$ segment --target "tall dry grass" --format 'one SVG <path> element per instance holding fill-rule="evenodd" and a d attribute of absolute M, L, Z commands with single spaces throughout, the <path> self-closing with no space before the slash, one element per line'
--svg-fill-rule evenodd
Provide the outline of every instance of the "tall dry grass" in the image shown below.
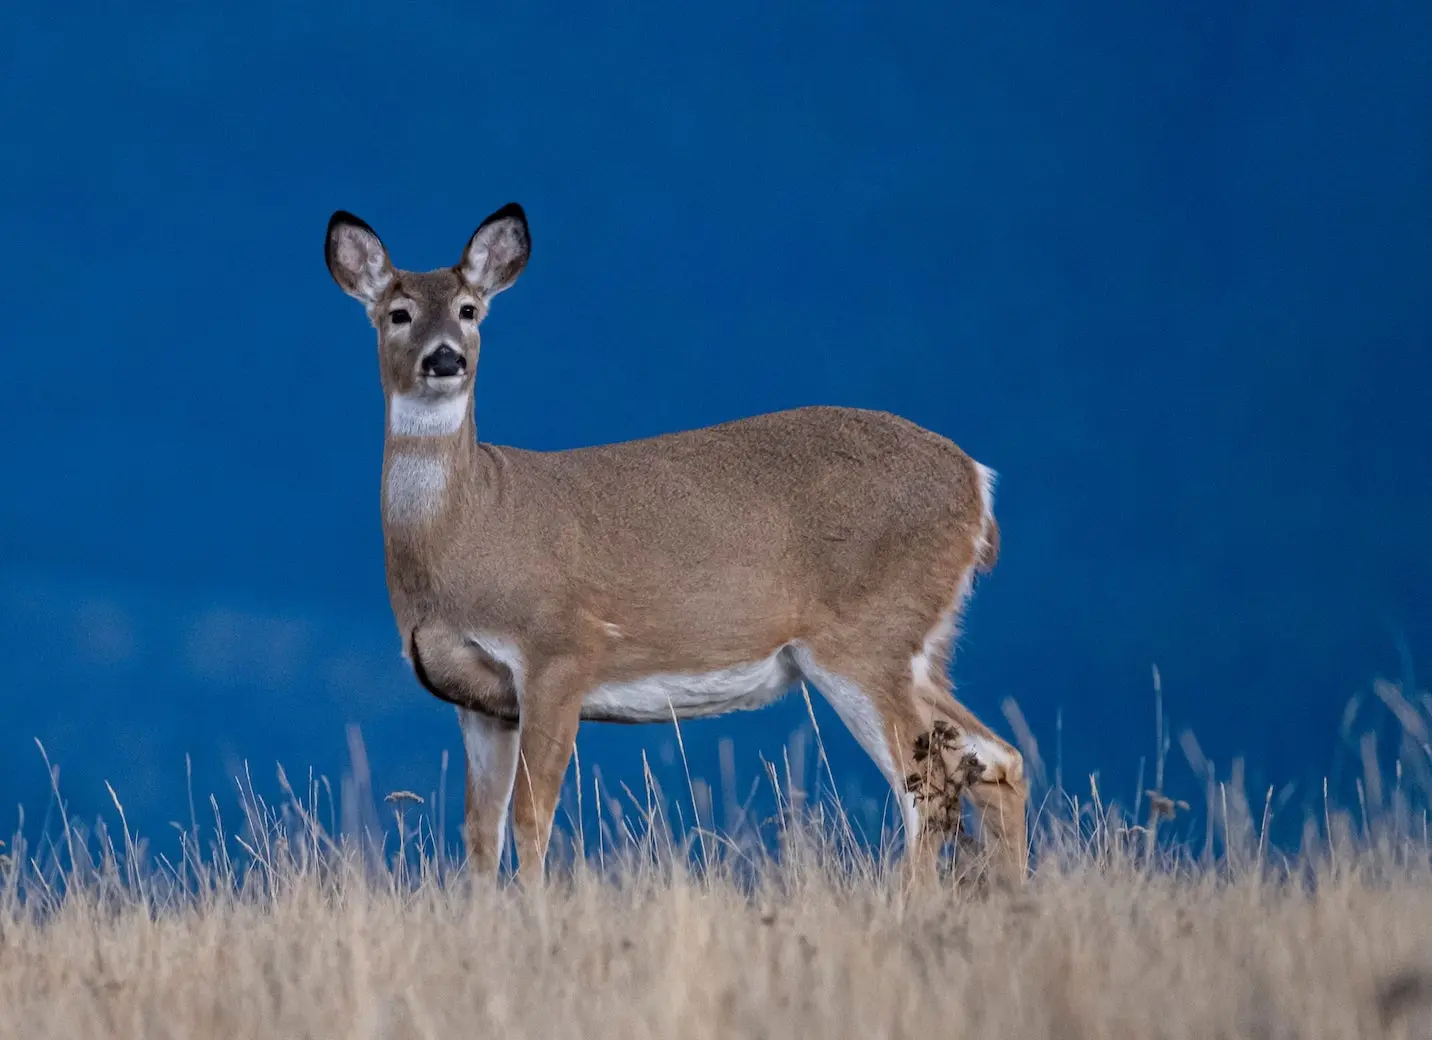
<path fill-rule="evenodd" d="M 652 793 L 592 835 L 579 825 L 543 888 L 471 885 L 415 797 L 401 792 L 383 804 L 392 819 L 379 844 L 338 832 L 324 783 L 294 791 L 280 771 L 278 800 L 267 802 L 246 779 L 232 821 L 215 799 L 179 833 L 176 857 L 149 853 L 128 830 L 117 795 L 114 830 L 90 830 L 67 818 L 57 791 L 58 825 L 45 841 L 0 848 L 0 1025 L 3 1037 L 662 1037 L 1311 1037 L 1432 1036 L 1432 845 L 1427 834 L 1426 796 L 1403 781 L 1429 761 L 1427 707 L 1385 688 L 1403 712 L 1404 738 L 1396 778 L 1383 782 L 1372 755 L 1351 812 L 1324 805 L 1294 853 L 1267 841 L 1270 806 L 1222 783 L 1209 787 L 1207 843 L 1159 840 L 1177 806 L 1161 793 L 1167 742 L 1161 722 L 1153 788 L 1129 811 L 1047 785 L 1036 791 L 1035 872 L 1023 890 L 984 884 L 970 849 L 959 850 L 949 879 L 936 889 L 905 891 L 890 836 L 872 850 L 831 797 L 806 803 L 773 772 L 778 811 L 765 827 L 721 835 L 699 825 L 674 834 L 672 809 Z M 701 815 L 693 781 L 686 810 Z"/>

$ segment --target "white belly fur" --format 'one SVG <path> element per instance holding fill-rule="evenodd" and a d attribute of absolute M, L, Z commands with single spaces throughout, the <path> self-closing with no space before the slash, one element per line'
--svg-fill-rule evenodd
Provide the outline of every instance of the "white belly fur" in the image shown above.
<path fill-rule="evenodd" d="M 680 673 L 656 674 L 625 682 L 603 684 L 589 693 L 583 700 L 582 718 L 595 721 L 650 722 L 683 719 L 714 715 L 732 711 L 757 709 L 781 698 L 791 689 L 800 675 L 788 648 L 782 647 L 767 658 L 704 673 Z"/>

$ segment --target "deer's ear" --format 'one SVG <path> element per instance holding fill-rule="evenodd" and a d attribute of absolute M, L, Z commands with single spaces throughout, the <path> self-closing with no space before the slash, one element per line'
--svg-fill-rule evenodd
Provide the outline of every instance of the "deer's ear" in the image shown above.
<path fill-rule="evenodd" d="M 530 257 L 530 236 L 527 221 L 522 207 L 516 203 L 509 203 L 486 218 L 473 235 L 464 251 L 458 270 L 469 285 L 486 299 L 512 286 Z"/>
<path fill-rule="evenodd" d="M 330 219 L 326 237 L 326 262 L 332 277 L 345 292 L 369 306 L 377 302 L 391 284 L 394 273 L 386 250 L 378 236 L 369 225 L 350 213 L 341 210 L 334 213 Z"/>

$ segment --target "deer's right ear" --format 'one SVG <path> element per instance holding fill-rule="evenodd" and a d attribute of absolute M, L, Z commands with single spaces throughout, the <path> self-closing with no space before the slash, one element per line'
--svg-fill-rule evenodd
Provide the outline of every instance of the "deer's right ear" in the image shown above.
<path fill-rule="evenodd" d="M 345 292 L 369 306 L 380 300 L 393 279 L 394 272 L 386 250 L 378 236 L 369 225 L 350 213 L 341 210 L 334 213 L 329 221 L 326 238 L 326 262 L 332 277 Z"/>

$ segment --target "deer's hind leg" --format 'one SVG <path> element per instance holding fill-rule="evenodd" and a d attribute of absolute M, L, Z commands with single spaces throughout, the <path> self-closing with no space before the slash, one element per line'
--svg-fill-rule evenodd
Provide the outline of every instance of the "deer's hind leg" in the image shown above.
<path fill-rule="evenodd" d="M 981 839 L 992 864 L 1002 873 L 1022 881 L 1028 867 L 1027 788 L 1021 753 L 987 727 L 978 717 L 956 698 L 949 670 L 951 649 L 963 602 L 963 594 L 936 621 L 910 662 L 912 689 L 933 723 L 932 738 L 941 748 L 946 767 L 962 770 L 962 790 L 978 821 Z"/>
<path fill-rule="evenodd" d="M 912 685 L 896 659 L 883 660 L 860 653 L 855 640 L 829 636 L 796 645 L 793 655 L 802 673 L 820 692 L 890 783 L 901 810 L 905 836 L 905 867 L 911 880 L 925 881 L 934 878 L 939 854 L 949 832 L 951 818 L 949 799 L 923 797 L 912 780 L 923 773 L 928 761 L 929 735 L 933 719 L 928 706 L 915 697 Z"/>
<path fill-rule="evenodd" d="M 799 644 L 794 650 L 800 670 L 822 693 L 892 785 L 902 809 L 910 874 L 918 878 L 932 875 L 944 842 L 958 838 L 962 803 L 967 800 L 976 810 L 982 843 L 997 869 L 1022 880 L 1027 869 L 1026 794 L 1022 756 L 954 697 L 948 673 L 949 652 L 964 596 L 929 610 L 893 607 L 870 611 L 864 624 L 838 625 Z"/>

